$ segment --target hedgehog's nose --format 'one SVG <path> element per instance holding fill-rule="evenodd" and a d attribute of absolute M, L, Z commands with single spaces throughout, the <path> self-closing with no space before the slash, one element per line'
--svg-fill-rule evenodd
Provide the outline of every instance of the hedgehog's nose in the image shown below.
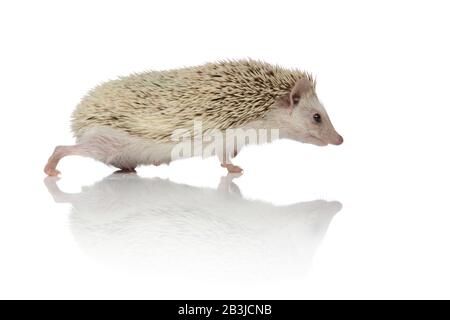
<path fill-rule="evenodd" d="M 341 145 L 344 141 L 343 137 L 340 135 L 338 135 L 336 140 L 333 144 L 337 145 Z"/>

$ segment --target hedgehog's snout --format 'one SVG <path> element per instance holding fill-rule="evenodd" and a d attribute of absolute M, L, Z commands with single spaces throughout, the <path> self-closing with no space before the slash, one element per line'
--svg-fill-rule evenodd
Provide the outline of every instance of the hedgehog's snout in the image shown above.
<path fill-rule="evenodd" d="M 331 144 L 336 145 L 341 145 L 344 141 L 343 137 L 339 134 L 337 134 L 337 136 L 331 143 Z"/>

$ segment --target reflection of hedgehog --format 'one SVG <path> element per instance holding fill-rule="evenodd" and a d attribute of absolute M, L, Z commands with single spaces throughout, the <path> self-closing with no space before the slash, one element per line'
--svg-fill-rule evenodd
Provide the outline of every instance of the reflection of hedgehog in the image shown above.
<path fill-rule="evenodd" d="M 219 279 L 229 275 L 258 278 L 300 275 L 307 271 L 333 217 L 343 207 L 339 202 L 319 200 L 283 206 L 276 206 L 268 202 L 247 200 L 241 196 L 237 185 L 232 182 L 233 174 L 223 178 L 218 190 L 190 186 L 156 178 L 141 178 L 136 175 L 114 174 L 90 186 L 83 187 L 81 193 L 71 194 L 63 193 L 57 187 L 55 178 L 47 178 L 46 183 L 56 202 L 70 203 L 72 207 L 70 222 L 74 238 L 85 253 L 97 260 L 115 265 L 144 269 L 151 274 L 200 274 Z"/>
<path fill-rule="evenodd" d="M 125 170 L 134 170 L 139 164 L 155 164 L 170 161 L 170 152 L 174 143 L 170 137 L 176 129 L 192 128 L 194 120 L 202 121 L 203 131 L 215 129 L 222 131 L 233 128 L 280 129 L 280 136 L 304 142 L 321 145 L 342 143 L 342 138 L 334 129 L 325 110 L 315 95 L 315 82 L 309 74 L 296 70 L 289 70 L 261 62 L 250 60 L 242 60 L 206 64 L 202 66 L 157 72 L 155 71 L 135 74 L 105 83 L 92 90 L 82 101 L 74 112 L 72 127 L 78 142 L 76 146 L 58 146 L 44 171 L 50 175 L 57 175 L 56 165 L 61 158 L 67 155 L 78 155 L 90 157 Z M 232 165 L 228 160 L 237 150 L 227 150 L 220 160 L 229 171 L 240 172 L 240 168 Z"/>

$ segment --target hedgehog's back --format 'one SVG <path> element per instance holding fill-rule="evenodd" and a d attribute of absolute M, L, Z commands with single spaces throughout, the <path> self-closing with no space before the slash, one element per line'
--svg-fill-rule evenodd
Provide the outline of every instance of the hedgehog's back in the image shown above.
<path fill-rule="evenodd" d="M 242 125 L 264 116 L 270 109 L 276 99 L 288 92 L 299 78 L 307 78 L 314 84 L 310 75 L 296 70 L 288 70 L 265 63 L 249 60 L 241 60 L 206 64 L 201 66 L 159 72 L 155 71 L 135 74 L 104 83 L 89 92 L 83 99 L 73 114 L 72 130 L 79 139 L 87 129 L 98 126 L 111 127 L 135 136 L 160 141 L 170 141 L 170 136 L 175 129 L 183 128 L 190 129 L 194 119 L 203 120 L 203 130 L 216 128 L 221 130 Z"/>

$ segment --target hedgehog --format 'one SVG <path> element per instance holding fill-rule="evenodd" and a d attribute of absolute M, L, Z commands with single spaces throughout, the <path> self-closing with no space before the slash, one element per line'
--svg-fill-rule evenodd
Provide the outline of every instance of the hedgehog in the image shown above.
<path fill-rule="evenodd" d="M 255 143 L 266 143 L 267 139 L 260 139 L 261 133 L 276 130 L 270 142 L 277 139 L 285 138 L 319 146 L 343 144 L 343 138 L 335 130 L 326 111 L 316 95 L 316 80 L 311 74 L 297 69 L 289 69 L 256 60 L 246 59 L 222 61 L 191 67 L 161 71 L 149 71 L 118 78 L 99 85 L 82 98 L 72 115 L 72 130 L 76 141 L 75 145 L 56 147 L 44 170 L 47 175 L 56 176 L 61 173 L 56 169 L 61 158 L 71 155 L 89 157 L 119 169 L 119 173 L 134 172 L 138 166 L 167 164 L 176 159 L 199 155 L 191 150 L 200 145 L 201 156 L 217 155 L 221 165 L 231 173 L 241 173 L 242 169 L 232 163 L 231 159 L 235 157 L 244 145 Z M 236 138 L 228 132 L 234 132 L 239 139 L 243 137 L 247 143 L 235 145 Z M 248 139 L 255 136 L 248 133 L 256 133 L 258 138 Z M 202 125 L 195 130 L 195 123 Z M 217 139 L 211 139 L 212 132 Z M 207 148 L 214 144 L 214 148 Z"/>

